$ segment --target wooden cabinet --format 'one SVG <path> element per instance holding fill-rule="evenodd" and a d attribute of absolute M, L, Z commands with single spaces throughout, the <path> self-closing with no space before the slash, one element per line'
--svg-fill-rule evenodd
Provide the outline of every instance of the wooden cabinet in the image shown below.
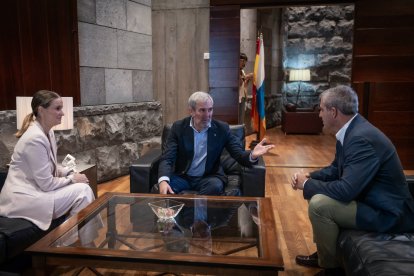
<path fill-rule="evenodd" d="M 282 123 L 281 130 L 286 134 L 318 134 L 322 132 L 323 125 L 322 121 L 319 117 L 319 113 L 311 109 L 299 109 L 295 111 L 291 112 L 284 109 L 282 109 Z"/>

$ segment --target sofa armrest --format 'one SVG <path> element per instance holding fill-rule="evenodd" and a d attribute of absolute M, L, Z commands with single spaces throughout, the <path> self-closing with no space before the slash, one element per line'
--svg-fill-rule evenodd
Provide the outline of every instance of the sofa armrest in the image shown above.
<path fill-rule="evenodd" d="M 130 166 L 130 193 L 150 193 L 151 188 L 153 184 L 157 183 L 158 179 L 157 180 L 158 172 L 158 167 L 160 159 L 162 153 L 161 149 L 152 149 L 149 151 Z"/>
<path fill-rule="evenodd" d="M 241 188 L 243 196 L 261 197 L 265 197 L 265 183 L 266 169 L 264 160 L 261 155 L 257 163 L 251 167 L 242 167 L 242 186 Z"/>
<path fill-rule="evenodd" d="M 0 171 L 0 192 L 4 184 L 7 177 L 7 172 Z"/>
<path fill-rule="evenodd" d="M 7 237 L 2 233 L 0 233 L 0 264 L 2 264 L 6 262 L 7 260 Z"/>
<path fill-rule="evenodd" d="M 409 188 L 409 189 L 413 197 L 414 197 L 414 175 L 406 175 L 406 180 L 408 184 Z"/>

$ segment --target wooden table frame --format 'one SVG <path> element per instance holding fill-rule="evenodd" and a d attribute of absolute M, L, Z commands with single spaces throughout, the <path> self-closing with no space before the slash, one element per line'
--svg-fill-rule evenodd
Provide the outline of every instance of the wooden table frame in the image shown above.
<path fill-rule="evenodd" d="M 225 275 L 274 275 L 283 270 L 283 261 L 281 252 L 279 248 L 276 229 L 270 198 L 234 197 L 226 197 L 226 200 L 256 200 L 259 207 L 259 215 L 260 223 L 258 240 L 261 258 L 253 258 L 237 256 L 207 256 L 192 254 L 185 255 L 165 252 L 149 252 L 108 249 L 73 247 L 52 247 L 51 244 L 73 227 L 81 223 L 91 216 L 96 215 L 100 208 L 108 203 L 109 199 L 113 197 L 124 197 L 125 199 L 139 197 L 166 197 L 162 195 L 157 195 L 114 193 L 106 193 L 83 210 L 79 214 L 72 217 L 65 223 L 58 227 L 26 250 L 33 255 L 33 267 L 36 275 L 47 275 L 47 266 L 65 266 L 84 267 L 147 271 L 159 271 L 173 273 L 179 273 Z M 190 195 L 180 196 L 168 194 L 168 198 L 193 198 L 198 196 Z M 223 201 L 223 197 L 205 197 L 209 199 L 219 199 Z"/>

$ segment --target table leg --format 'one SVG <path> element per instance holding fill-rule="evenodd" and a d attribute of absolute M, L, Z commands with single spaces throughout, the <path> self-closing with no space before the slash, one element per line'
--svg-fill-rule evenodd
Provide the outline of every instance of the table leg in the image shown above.
<path fill-rule="evenodd" d="M 33 275 L 38 276 L 45 276 L 47 275 L 46 270 L 46 258 L 43 256 L 32 256 Z"/>

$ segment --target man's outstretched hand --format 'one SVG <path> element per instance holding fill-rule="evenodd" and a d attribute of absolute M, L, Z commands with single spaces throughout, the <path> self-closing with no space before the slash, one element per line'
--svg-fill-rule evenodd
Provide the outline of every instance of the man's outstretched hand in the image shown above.
<path fill-rule="evenodd" d="M 260 156 L 266 153 L 271 149 L 275 147 L 275 145 L 271 144 L 267 144 L 266 139 L 265 137 L 260 143 L 256 145 L 252 152 L 252 157 L 253 159 L 257 159 Z"/>

